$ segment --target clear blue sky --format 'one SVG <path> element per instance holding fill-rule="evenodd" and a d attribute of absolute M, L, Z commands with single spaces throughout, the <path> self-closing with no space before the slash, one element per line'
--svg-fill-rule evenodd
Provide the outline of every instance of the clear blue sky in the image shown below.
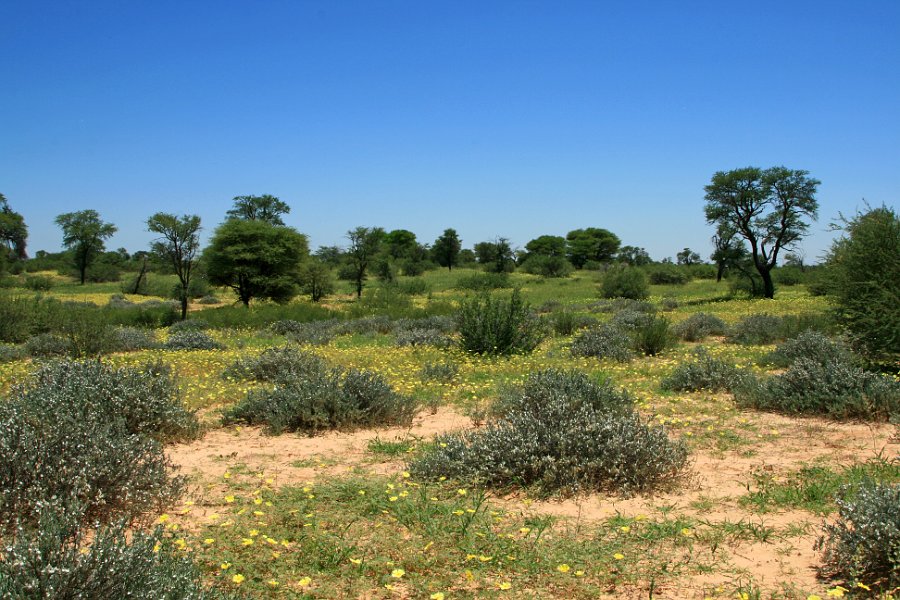
<path fill-rule="evenodd" d="M 900 1 L 630 2 L 236 1 L 8 1 L 0 3 L 0 191 L 29 224 L 29 250 L 59 250 L 62 236 L 52 219 L 62 212 L 92 208 L 120 228 L 109 248 L 144 249 L 151 238 L 143 223 L 155 211 L 200 214 L 206 240 L 237 195 L 273 193 L 293 207 L 287 223 L 309 235 L 311 246 L 345 244 L 345 231 L 359 225 L 409 229 L 430 243 L 447 227 L 455 227 L 466 245 L 504 235 L 520 246 L 535 237 L 588 226 L 604 227 L 659 259 L 688 246 L 708 256 L 712 231 L 703 218 L 703 188 L 714 172 L 750 165 L 806 169 L 819 180 L 820 219 L 802 246 L 813 261 L 830 244 L 829 221 L 869 203 L 895 205 L 900 193 Z"/>

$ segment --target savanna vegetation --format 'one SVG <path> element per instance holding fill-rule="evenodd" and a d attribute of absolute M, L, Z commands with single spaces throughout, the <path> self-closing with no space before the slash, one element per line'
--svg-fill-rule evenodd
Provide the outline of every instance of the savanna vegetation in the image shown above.
<path fill-rule="evenodd" d="M 324 247 L 310 253 L 306 236 L 283 223 L 291 207 L 273 196 L 238 196 L 205 250 L 197 246 L 198 217 L 156 213 L 146 223 L 158 237 L 146 252 L 105 251 L 113 226 L 89 210 L 59 216 L 67 252 L 26 257 L 26 227 L 4 199 L 0 332 L 0 596 L 18 598 L 164 597 L 169 598 L 294 597 L 298 598 L 635 597 L 771 598 L 896 597 L 900 583 L 900 531 L 896 508 L 900 491 L 900 383 L 897 366 L 897 215 L 883 206 L 851 218 L 825 265 L 777 264 L 778 253 L 798 242 L 815 211 L 815 182 L 805 172 L 778 168 L 717 173 L 707 188 L 706 217 L 716 228 L 710 265 L 687 246 L 672 261 L 658 262 L 606 229 L 591 227 L 538 237 L 519 252 L 502 236 L 466 248 L 453 228 L 427 246 L 410 231 L 361 226 L 348 231 L 346 248 Z"/>

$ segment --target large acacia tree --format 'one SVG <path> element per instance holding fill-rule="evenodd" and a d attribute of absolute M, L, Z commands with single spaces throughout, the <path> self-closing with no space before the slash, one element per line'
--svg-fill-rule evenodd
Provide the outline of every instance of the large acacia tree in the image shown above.
<path fill-rule="evenodd" d="M 273 225 L 281 226 L 285 225 L 281 216 L 290 212 L 290 206 L 275 196 L 265 194 L 260 196 L 239 196 L 233 198 L 234 207 L 225 214 L 230 218 L 235 219 L 263 221 Z"/>
<path fill-rule="evenodd" d="M 27 232 L 27 228 L 25 224 L 24 219 L 20 213 L 14 211 L 10 208 L 4 195 L 0 192 L 0 242 L 5 248 L 5 255 L 1 259 L 24 260 L 27 256 L 26 250 Z"/>
<path fill-rule="evenodd" d="M 819 181 L 808 176 L 809 172 L 780 166 L 767 169 L 752 167 L 716 172 L 709 185 L 705 186 L 705 213 L 708 224 L 731 228 L 748 242 L 753 263 L 763 282 L 763 295 L 768 298 L 774 298 L 774 286 L 771 271 L 776 266 L 779 252 L 792 246 L 804 236 L 808 228 L 807 218 L 815 220 L 819 206 L 815 196 Z"/>
<path fill-rule="evenodd" d="M 165 264 L 172 269 L 179 279 L 181 311 L 182 321 L 186 318 L 188 303 L 188 290 L 193 273 L 196 266 L 200 245 L 199 241 L 200 217 L 196 215 L 186 215 L 179 217 L 173 214 L 159 212 L 150 217 L 147 222 L 148 230 L 161 236 L 151 243 L 151 249 L 154 255 Z"/>
<path fill-rule="evenodd" d="M 85 283 L 87 269 L 97 256 L 105 250 L 104 241 L 112 236 L 117 230 L 116 226 L 102 221 L 97 211 L 91 209 L 63 214 L 56 217 L 55 222 L 63 230 L 63 245 L 71 251 L 76 267 L 79 272 L 81 285 Z"/>

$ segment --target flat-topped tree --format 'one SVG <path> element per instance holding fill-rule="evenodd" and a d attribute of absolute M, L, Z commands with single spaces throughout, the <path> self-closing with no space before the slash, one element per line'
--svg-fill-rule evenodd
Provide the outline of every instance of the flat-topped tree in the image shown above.
<path fill-rule="evenodd" d="M 726 172 L 722 171 L 714 173 L 710 184 L 705 187 L 705 214 L 708 223 L 732 228 L 749 243 L 752 260 L 763 281 L 765 298 L 774 298 L 774 285 L 770 271 L 776 266 L 779 252 L 785 248 L 790 248 L 806 234 L 808 225 L 803 218 L 817 219 L 818 204 L 815 195 L 820 181 L 808 177 L 809 173 L 803 170 L 793 170 L 780 166 L 763 170 L 756 167 L 747 167 Z"/>
<path fill-rule="evenodd" d="M 281 216 L 290 212 L 290 206 L 273 195 L 264 194 L 260 196 L 239 196 L 234 198 L 234 207 L 225 214 L 231 219 L 236 219 L 266 222 L 273 225 L 284 226 L 285 224 Z"/>
<path fill-rule="evenodd" d="M 88 267 L 105 248 L 104 240 L 109 238 L 118 230 L 114 224 L 102 222 L 97 211 L 91 209 L 63 214 L 56 217 L 55 222 L 63 231 L 63 245 L 71 251 L 74 259 L 75 265 L 79 272 L 81 285 L 85 284 L 86 272 Z"/>

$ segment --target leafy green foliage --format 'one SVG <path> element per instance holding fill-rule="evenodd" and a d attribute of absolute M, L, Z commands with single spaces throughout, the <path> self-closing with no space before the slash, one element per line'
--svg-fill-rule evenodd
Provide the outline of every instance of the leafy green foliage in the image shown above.
<path fill-rule="evenodd" d="M 588 315 L 579 314 L 570 310 L 561 310 L 551 314 L 549 318 L 550 325 L 556 334 L 562 336 L 568 336 L 579 330 L 593 326 L 597 324 L 597 319 Z"/>
<path fill-rule="evenodd" d="M 452 381 L 459 373 L 459 368 L 458 363 L 447 361 L 441 362 L 431 362 L 427 363 L 422 367 L 421 374 L 422 379 L 428 381 L 434 381 L 448 383 Z"/>
<path fill-rule="evenodd" d="M 888 591 L 900 587 L 900 513 L 897 509 L 900 504 L 900 484 L 883 484 L 873 483 L 861 487 L 852 500 L 839 501 L 839 517 L 837 523 L 825 525 L 824 534 L 818 541 L 816 547 L 823 552 L 822 574 L 831 578 L 839 578 L 851 585 L 862 583 L 873 590 Z"/>
<path fill-rule="evenodd" d="M 673 344 L 673 337 L 669 325 L 668 319 L 661 317 L 651 317 L 647 322 L 635 328 L 632 334 L 632 338 L 635 349 L 647 356 L 655 356 L 661 353 Z"/>
<path fill-rule="evenodd" d="M 646 299 L 649 295 L 649 285 L 647 277 L 642 271 L 635 267 L 613 267 L 605 273 L 601 285 L 601 295 L 605 298 L 624 298 L 636 300 Z"/>
<path fill-rule="evenodd" d="M 444 230 L 441 236 L 435 240 L 431 250 L 433 259 L 441 266 L 446 267 L 450 270 L 459 263 L 459 257 L 461 249 L 461 241 L 456 231 L 452 227 Z"/>
<path fill-rule="evenodd" d="M 169 350 L 213 350 L 224 349 L 224 345 L 218 342 L 205 332 L 197 330 L 187 330 L 185 331 L 178 331 L 170 334 L 163 347 Z"/>
<path fill-rule="evenodd" d="M 519 291 L 515 289 L 509 299 L 495 298 L 488 294 L 483 294 L 462 302 L 456 317 L 462 348 L 468 352 L 479 354 L 494 354 L 505 355 L 531 352 L 545 338 L 541 322 L 532 312 L 529 305 L 523 300 Z"/>
<path fill-rule="evenodd" d="M 733 365 L 723 360 L 714 357 L 702 346 L 694 349 L 692 360 L 678 365 L 672 373 L 661 381 L 660 387 L 665 390 L 678 391 L 694 391 L 707 390 L 711 391 L 730 390 L 744 377 L 743 372 Z"/>
<path fill-rule="evenodd" d="M 781 339 L 781 327 L 782 321 L 780 317 L 764 313 L 758 313 L 746 317 L 731 327 L 727 334 L 728 342 L 746 345 L 757 345 L 770 344 Z"/>
<path fill-rule="evenodd" d="M 74 263 L 79 273 L 81 285 L 85 283 L 87 269 L 105 249 L 104 241 L 112 236 L 118 229 L 112 224 L 102 222 L 96 210 L 85 210 L 58 215 L 55 220 L 56 224 L 63 230 L 63 245 L 71 251 Z"/>
<path fill-rule="evenodd" d="M 507 488 L 515 486 L 534 487 L 542 493 L 612 490 L 628 494 L 658 488 L 674 480 L 687 461 L 687 450 L 683 444 L 669 440 L 663 428 L 646 425 L 630 406 L 630 398 L 608 385 L 592 384 L 582 374 L 551 372 L 533 373 L 519 392 L 507 391 L 496 411 L 500 416 L 493 418 L 483 430 L 437 436 L 432 450 L 410 463 L 409 470 L 414 476 L 429 479 L 445 476 L 493 487 Z"/>
<path fill-rule="evenodd" d="M 851 351 L 843 343 L 834 341 L 822 333 L 814 331 L 805 331 L 796 337 L 781 344 L 773 351 L 764 356 L 760 361 L 763 364 L 771 365 L 780 368 L 787 368 L 797 360 L 803 358 L 822 364 L 827 364 L 833 362 L 852 363 L 854 359 Z"/>
<path fill-rule="evenodd" d="M 508 273 L 476 273 L 474 274 L 460 277 L 455 284 L 455 288 L 459 290 L 480 291 L 487 291 L 512 287 Z"/>
<path fill-rule="evenodd" d="M 694 342 L 701 341 L 711 335 L 724 335 L 726 331 L 727 327 L 724 321 L 717 317 L 706 313 L 700 312 L 692 315 L 674 326 L 673 331 L 674 335 L 685 341 Z"/>
<path fill-rule="evenodd" d="M 600 358 L 608 358 L 622 362 L 628 361 L 633 357 L 632 346 L 632 340 L 628 334 L 622 327 L 609 323 L 587 329 L 578 335 L 573 341 L 570 350 L 573 356 L 578 356 Z"/>

